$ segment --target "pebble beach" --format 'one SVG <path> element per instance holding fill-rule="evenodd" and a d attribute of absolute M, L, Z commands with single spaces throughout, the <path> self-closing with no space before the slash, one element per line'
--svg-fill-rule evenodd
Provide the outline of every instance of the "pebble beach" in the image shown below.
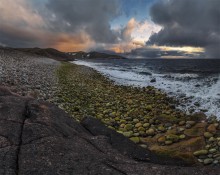
<path fill-rule="evenodd" d="M 80 121 L 86 116 L 92 116 L 102 121 L 105 125 L 123 135 L 142 147 L 149 149 L 158 154 L 175 158 L 185 161 L 187 165 L 199 165 L 220 166 L 220 130 L 219 121 L 214 117 L 208 118 L 202 113 L 192 115 L 188 115 L 175 107 L 176 101 L 154 87 L 145 87 L 141 88 L 126 86 L 115 85 L 112 81 L 90 68 L 69 63 L 55 61 L 51 59 L 25 54 L 21 52 L 4 49 L 0 49 L 0 85 L 10 87 L 12 91 L 24 96 L 28 96 L 48 101 L 55 104 L 75 118 L 76 120 Z"/>
<path fill-rule="evenodd" d="M 56 89 L 58 80 L 56 76 L 56 71 L 60 63 L 57 61 L 48 58 L 31 55 L 11 49 L 0 49 L 0 83 L 1 85 L 10 87 L 12 91 L 20 95 L 25 96 L 30 96 L 39 99 L 43 99 L 48 100 L 54 96 Z"/>

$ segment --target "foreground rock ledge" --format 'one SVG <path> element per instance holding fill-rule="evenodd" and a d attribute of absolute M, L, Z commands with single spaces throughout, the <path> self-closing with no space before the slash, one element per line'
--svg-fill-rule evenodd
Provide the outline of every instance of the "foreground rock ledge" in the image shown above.
<path fill-rule="evenodd" d="M 186 167 L 159 165 L 154 163 L 167 164 L 172 164 L 176 163 L 181 164 L 178 160 L 170 160 L 154 155 L 149 151 L 138 147 L 127 139 L 113 131 L 108 129 L 96 120 L 87 118 L 80 124 L 75 121 L 64 112 L 53 105 L 45 102 L 39 101 L 29 98 L 20 97 L 12 93 L 6 89 L 0 87 L 0 174 L 22 174 L 26 175 L 33 174 L 49 174 L 54 175 L 59 174 L 90 175 L 103 174 L 107 175 L 110 174 L 116 175 L 124 174 L 151 175 L 155 174 L 162 175 L 183 175 L 187 174 L 194 175 L 206 174 L 215 175 L 220 173 L 220 169 L 209 167 Z"/>

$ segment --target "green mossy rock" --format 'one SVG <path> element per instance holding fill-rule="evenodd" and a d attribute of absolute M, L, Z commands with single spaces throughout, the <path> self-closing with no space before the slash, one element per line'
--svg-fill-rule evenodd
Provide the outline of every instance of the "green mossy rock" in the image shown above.
<path fill-rule="evenodd" d="M 197 163 L 197 159 L 193 154 L 194 152 L 198 150 L 202 150 L 205 146 L 205 141 L 203 137 L 194 137 L 196 138 L 191 138 L 187 140 L 184 140 L 180 142 L 175 143 L 170 145 L 164 146 L 155 145 L 155 144 L 150 145 L 149 149 L 159 155 L 180 159 L 192 165 Z"/>
<path fill-rule="evenodd" d="M 217 131 L 215 124 L 210 124 L 207 129 L 207 131 L 213 134 L 215 134 Z"/>
<path fill-rule="evenodd" d="M 125 127 L 126 130 L 128 131 L 133 129 L 133 125 L 131 124 L 126 124 Z"/>
<path fill-rule="evenodd" d="M 150 127 L 150 123 L 144 123 L 143 126 L 145 128 L 149 128 Z"/>
<path fill-rule="evenodd" d="M 158 143 L 162 143 L 160 144 L 165 143 L 166 139 L 165 136 L 160 136 L 162 137 L 158 138 L 157 142 L 158 140 Z"/>
<path fill-rule="evenodd" d="M 147 105 L 145 109 L 148 111 L 152 111 L 153 108 L 152 105 Z"/>
<path fill-rule="evenodd" d="M 139 143 L 140 142 L 140 138 L 138 137 L 132 137 L 129 139 L 135 143 Z"/>
<path fill-rule="evenodd" d="M 142 123 L 139 123 L 135 124 L 135 127 L 138 128 L 142 126 Z"/>
<path fill-rule="evenodd" d="M 131 131 L 127 132 L 123 132 L 123 135 L 126 137 L 131 137 L 133 134 L 133 132 Z"/>
<path fill-rule="evenodd" d="M 155 130 L 151 128 L 150 129 L 146 131 L 146 134 L 149 136 L 154 136 L 155 134 Z"/>
<path fill-rule="evenodd" d="M 159 131 L 164 132 L 166 131 L 165 127 L 161 126 L 159 126 L 158 129 Z"/>
<path fill-rule="evenodd" d="M 203 163 L 205 164 L 203 165 L 208 165 L 213 163 L 213 159 L 212 158 L 208 158 L 206 159 L 205 159 Z"/>
<path fill-rule="evenodd" d="M 205 138 L 209 138 L 213 137 L 213 134 L 209 132 L 205 132 L 204 135 Z"/>
<path fill-rule="evenodd" d="M 166 135 L 166 140 L 174 142 L 178 142 L 179 140 L 179 136 L 172 134 L 168 134 L 170 135 Z"/>
<path fill-rule="evenodd" d="M 195 155 L 193 156 L 198 156 L 207 155 L 208 154 L 208 150 L 200 150 L 198 151 L 197 151 L 193 153 Z"/>

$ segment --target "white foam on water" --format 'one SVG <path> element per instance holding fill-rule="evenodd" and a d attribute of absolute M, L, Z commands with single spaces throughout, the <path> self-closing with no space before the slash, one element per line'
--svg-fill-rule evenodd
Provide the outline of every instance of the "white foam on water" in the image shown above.
<path fill-rule="evenodd" d="M 126 68 L 118 66 L 106 66 L 102 63 L 97 63 L 82 61 L 74 61 L 73 63 L 90 67 L 96 70 L 104 75 L 108 77 L 112 80 L 117 84 L 136 86 L 142 86 L 140 87 L 149 86 L 153 86 L 166 92 L 171 96 L 175 97 L 179 97 L 182 102 L 179 108 L 188 112 L 193 109 L 197 112 L 204 110 L 209 110 L 205 113 L 209 116 L 214 115 L 220 119 L 220 74 L 216 77 L 209 77 L 199 78 L 198 74 L 185 73 L 183 74 L 179 73 L 165 74 L 156 74 L 150 71 L 143 67 L 135 66 L 131 68 Z M 157 79 L 155 83 L 150 82 L 153 78 Z M 147 72 L 147 74 L 140 74 L 140 72 Z"/>

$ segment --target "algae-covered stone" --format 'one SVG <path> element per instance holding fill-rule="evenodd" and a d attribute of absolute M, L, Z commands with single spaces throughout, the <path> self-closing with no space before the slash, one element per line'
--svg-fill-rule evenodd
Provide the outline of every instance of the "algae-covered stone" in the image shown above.
<path fill-rule="evenodd" d="M 155 134 L 155 130 L 152 128 L 150 128 L 150 129 L 146 131 L 146 134 L 149 136 L 154 136 Z"/>
<path fill-rule="evenodd" d="M 205 138 L 209 138 L 213 137 L 213 134 L 209 132 L 205 132 L 204 135 Z"/>
<path fill-rule="evenodd" d="M 185 128 L 179 127 L 181 128 L 177 128 L 177 132 L 181 133 L 181 132 L 185 131 Z"/>
<path fill-rule="evenodd" d="M 153 109 L 151 105 L 147 105 L 145 109 L 148 111 L 152 111 L 152 109 Z"/>
<path fill-rule="evenodd" d="M 123 132 L 123 135 L 126 137 L 131 137 L 133 134 L 133 132 L 131 131 L 127 132 Z"/>
<path fill-rule="evenodd" d="M 160 136 L 162 137 L 158 138 L 157 142 L 158 140 L 158 143 L 164 143 L 166 140 L 165 136 Z"/>
<path fill-rule="evenodd" d="M 167 145 L 170 145 L 174 143 L 170 140 L 169 140 L 165 141 L 166 146 Z"/>
<path fill-rule="evenodd" d="M 138 137 L 132 137 L 129 139 L 135 143 L 139 143 L 140 142 L 140 138 Z"/>
<path fill-rule="evenodd" d="M 145 131 L 145 128 L 144 127 L 140 127 L 139 126 L 138 131 Z"/>
<path fill-rule="evenodd" d="M 115 128 L 111 126 L 109 126 L 107 127 L 113 130 L 115 130 Z"/>
<path fill-rule="evenodd" d="M 162 132 L 166 131 L 165 127 L 161 126 L 160 127 L 159 125 L 158 130 Z"/>
<path fill-rule="evenodd" d="M 197 123 L 194 121 L 187 121 L 186 124 L 193 126 Z"/>
<path fill-rule="evenodd" d="M 127 124 L 126 123 L 125 128 L 127 131 L 132 130 L 133 126 L 132 124 Z"/>
<path fill-rule="evenodd" d="M 179 138 L 179 136 L 172 134 L 168 134 L 170 135 L 166 135 L 166 140 L 168 140 L 174 142 L 178 142 Z"/>
<path fill-rule="evenodd" d="M 213 142 L 217 140 L 213 137 L 212 137 L 208 139 L 209 142 Z"/>
<path fill-rule="evenodd" d="M 133 136 L 138 137 L 140 134 L 141 133 L 134 133 Z"/>
<path fill-rule="evenodd" d="M 213 134 L 215 134 L 217 132 L 216 127 L 214 124 L 210 124 L 207 129 L 207 131 Z"/>
<path fill-rule="evenodd" d="M 124 128 L 125 126 L 124 122 L 123 124 L 120 125 L 121 128 Z"/>
<path fill-rule="evenodd" d="M 124 128 L 119 128 L 118 130 L 122 132 L 126 132 L 127 130 Z"/>
<path fill-rule="evenodd" d="M 184 134 L 190 137 L 195 137 L 202 136 L 204 134 L 205 128 L 203 127 L 194 127 L 190 129 L 186 129 L 184 132 Z"/>
<path fill-rule="evenodd" d="M 209 164 L 213 163 L 213 159 L 212 158 L 208 158 L 206 159 L 205 159 L 203 163 L 206 165 L 210 165 Z"/>
<path fill-rule="evenodd" d="M 141 127 L 142 125 L 142 123 L 138 123 L 134 126 L 137 128 Z"/>
<path fill-rule="evenodd" d="M 144 128 L 148 128 L 150 125 L 150 123 L 144 123 L 143 126 Z"/>
<path fill-rule="evenodd" d="M 217 150 L 213 148 L 209 150 L 209 154 L 210 152 L 211 154 L 217 152 Z"/>
<path fill-rule="evenodd" d="M 186 122 L 184 121 L 180 121 L 179 124 L 181 126 L 185 125 Z"/>
<path fill-rule="evenodd" d="M 140 145 L 140 146 L 145 149 L 149 148 L 146 146 L 148 145 L 143 144 Z"/>
<path fill-rule="evenodd" d="M 193 156 L 198 156 L 207 155 L 208 154 L 208 150 L 200 150 L 198 151 L 197 151 L 193 153 L 195 155 Z"/>
<path fill-rule="evenodd" d="M 139 119 L 133 119 L 134 124 L 135 123 L 138 123 L 139 121 Z"/>
<path fill-rule="evenodd" d="M 186 137 L 187 136 L 183 134 L 178 137 L 181 139 L 185 139 Z"/>

